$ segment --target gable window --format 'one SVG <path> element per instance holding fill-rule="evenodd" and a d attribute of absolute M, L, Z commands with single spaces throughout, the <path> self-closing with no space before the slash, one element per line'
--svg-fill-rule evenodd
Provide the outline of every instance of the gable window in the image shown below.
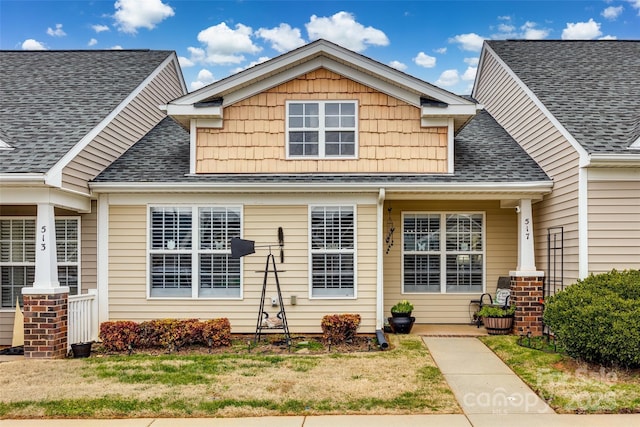
<path fill-rule="evenodd" d="M 0 223 L 0 264 L 1 308 L 15 308 L 16 297 L 22 306 L 22 287 L 32 287 L 35 279 L 35 237 L 36 218 L 1 218 Z M 79 218 L 55 218 L 56 236 L 56 245 L 58 268 L 58 279 L 61 286 L 69 286 L 71 295 L 78 295 L 79 281 L 79 255 L 80 251 Z"/>
<path fill-rule="evenodd" d="M 484 215 L 479 213 L 403 213 L 403 293 L 482 293 L 484 286 Z"/>
<path fill-rule="evenodd" d="M 312 206 L 310 210 L 310 223 L 311 292 L 311 297 L 355 297 L 355 291 L 355 210 L 353 206 Z"/>
<path fill-rule="evenodd" d="M 241 297 L 240 274 L 240 260 L 231 258 L 230 239 L 241 235 L 241 224 L 240 207 L 151 207 L 150 212 L 150 244 L 149 255 L 150 277 L 150 296 L 154 297 L 217 298 L 237 298 Z"/>
<path fill-rule="evenodd" d="M 289 158 L 352 158 L 356 157 L 357 141 L 357 101 L 288 101 L 287 106 L 287 150 Z"/>

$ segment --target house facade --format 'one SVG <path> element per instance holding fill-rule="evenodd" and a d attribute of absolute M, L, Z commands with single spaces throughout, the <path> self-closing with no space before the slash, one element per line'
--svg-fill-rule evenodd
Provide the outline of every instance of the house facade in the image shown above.
<path fill-rule="evenodd" d="M 542 277 L 534 262 L 532 206 L 551 191 L 553 183 L 544 172 L 480 105 L 331 43 L 320 40 L 173 100 L 163 107 L 168 116 L 89 184 L 97 203 L 97 277 L 101 320 L 145 320 L 162 317 L 189 318 L 229 317 L 233 332 L 255 332 L 266 256 L 270 250 L 278 250 L 278 227 L 284 233 L 284 261 L 277 266 L 289 327 L 292 332 L 320 332 L 321 317 L 334 313 L 360 313 L 363 333 L 381 329 L 392 305 L 400 299 L 411 299 L 418 323 L 469 323 L 469 301 L 494 290 L 499 276 Z M 237 259 L 231 257 L 229 241 L 233 236 L 255 241 L 256 254 Z M 266 295 L 276 296 L 273 282 Z"/>
<path fill-rule="evenodd" d="M 97 288 L 97 204 L 87 184 L 166 116 L 157 107 L 187 92 L 175 53 L 168 51 L 1 51 L 0 56 L 0 260 L 1 279 L 0 345 L 11 344 L 16 300 L 24 307 L 24 296 L 36 300 L 43 295 L 50 297 L 81 294 Z"/>
<path fill-rule="evenodd" d="M 539 268 L 554 272 L 546 279 L 551 293 L 588 275 L 616 269 L 640 269 L 640 41 L 486 41 L 481 54 L 473 95 L 497 121 L 540 166 L 554 182 L 553 191 L 534 205 L 533 217 L 535 222 L 536 262 Z"/>

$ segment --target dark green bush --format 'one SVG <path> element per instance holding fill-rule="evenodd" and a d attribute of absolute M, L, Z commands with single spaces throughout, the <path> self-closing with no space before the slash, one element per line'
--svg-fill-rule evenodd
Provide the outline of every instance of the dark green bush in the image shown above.
<path fill-rule="evenodd" d="M 321 325 L 323 333 L 323 339 L 326 341 L 331 340 L 332 345 L 342 343 L 351 339 L 355 336 L 356 332 L 360 325 L 361 317 L 359 314 L 334 314 L 332 315 L 326 315 L 322 318 Z"/>
<path fill-rule="evenodd" d="M 545 301 L 544 321 L 551 329 L 571 356 L 588 362 L 626 367 L 640 367 L 640 270 L 631 270 L 620 272 L 614 270 L 608 273 L 593 275 L 570 286 L 563 291 Z"/>

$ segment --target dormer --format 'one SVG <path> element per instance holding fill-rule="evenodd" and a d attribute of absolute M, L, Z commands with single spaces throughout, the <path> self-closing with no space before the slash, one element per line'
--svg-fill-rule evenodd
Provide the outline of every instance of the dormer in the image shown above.
<path fill-rule="evenodd" d="M 324 40 L 319 40 L 205 87 L 171 102 L 166 107 L 167 113 L 189 130 L 191 137 L 190 174 L 231 173 L 421 173 L 453 174 L 453 136 L 478 110 L 477 104 L 361 55 Z"/>

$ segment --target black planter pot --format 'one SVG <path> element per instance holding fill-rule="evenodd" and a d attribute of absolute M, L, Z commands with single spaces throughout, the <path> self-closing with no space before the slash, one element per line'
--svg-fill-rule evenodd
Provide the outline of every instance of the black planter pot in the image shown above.
<path fill-rule="evenodd" d="M 90 356 L 91 350 L 92 342 L 85 342 L 83 343 L 77 343 L 71 344 L 71 346 L 74 358 L 86 358 Z"/>
<path fill-rule="evenodd" d="M 388 317 L 388 321 L 392 331 L 397 334 L 409 334 L 415 321 L 415 317 L 410 316 L 396 317 Z"/>
<path fill-rule="evenodd" d="M 396 318 L 407 317 L 411 317 L 412 312 L 401 312 L 395 313 L 397 312 L 391 312 L 392 316 L 392 317 Z"/>

